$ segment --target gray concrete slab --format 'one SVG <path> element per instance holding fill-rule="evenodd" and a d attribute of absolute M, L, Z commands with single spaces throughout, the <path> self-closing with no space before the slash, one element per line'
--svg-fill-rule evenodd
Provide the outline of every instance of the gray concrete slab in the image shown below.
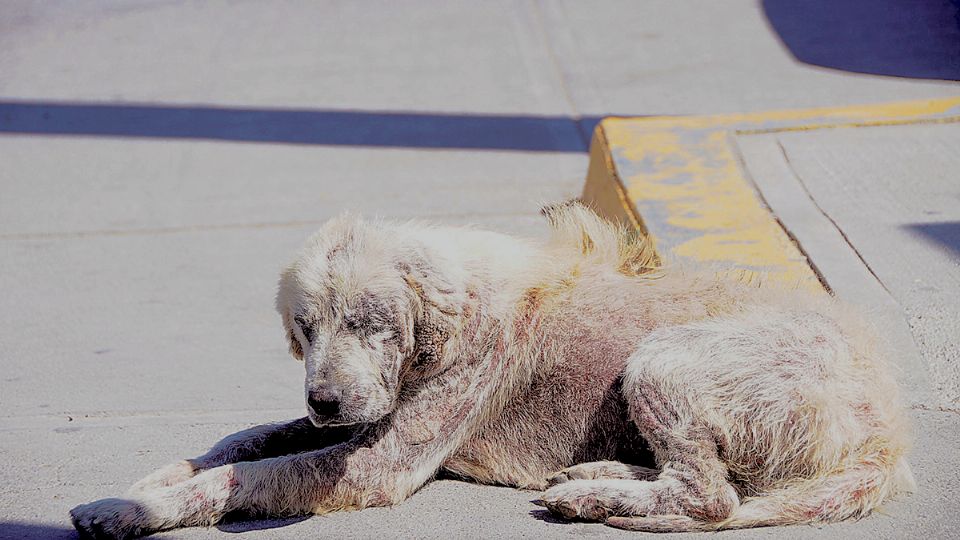
<path fill-rule="evenodd" d="M 828 130 L 814 134 L 786 133 L 777 135 L 776 139 L 796 179 L 823 215 L 830 220 L 905 314 L 924 359 L 930 378 L 943 406 L 960 409 L 960 287 L 960 185 L 956 173 L 960 165 L 960 155 L 956 150 L 960 137 L 960 124 L 943 124 Z"/>
<path fill-rule="evenodd" d="M 587 164 L 584 118 L 599 114 L 686 114 L 925 98 L 957 93 L 956 83 L 857 75 L 796 62 L 766 19 L 764 7 L 750 0 L 628 3 L 528 2 L 361 3 L 341 2 L 131 2 L 61 3 L 14 0 L 0 6 L 0 298 L 0 514 L 0 538 L 71 538 L 65 511 L 76 504 L 112 494 L 161 463 L 198 454 L 219 437 L 257 422 L 290 418 L 300 411 L 300 366 L 287 358 L 271 302 L 277 271 L 304 237 L 323 220 L 346 209 L 392 218 L 423 217 L 533 235 L 543 234 L 538 204 L 577 195 Z M 603 526 L 543 521 L 525 492 L 442 481 L 400 506 L 289 522 L 252 522 L 163 534 L 170 538 L 265 537 L 559 537 L 613 535 Z M 827 533 L 860 538 L 948 535 L 956 475 L 948 467 L 958 430 L 942 413 L 916 412 L 921 429 L 917 466 L 922 495 L 891 506 L 892 515 L 828 528 Z M 821 536 L 823 529 L 797 528 L 743 532 L 746 537 Z M 18 118 L 25 102 L 37 117 Z"/>
<path fill-rule="evenodd" d="M 143 232 L 165 229 L 182 230 L 238 226 L 315 226 L 344 211 L 393 217 L 467 220 L 503 217 L 532 216 L 542 202 L 579 194 L 585 157 L 579 154 L 523 153 L 514 152 L 348 148 L 196 141 L 117 138 L 102 139 L 0 135 L 4 166 L 0 171 L 0 238 L 36 238 L 59 234 Z"/>
<path fill-rule="evenodd" d="M 960 88 L 955 81 L 921 80 L 855 73 L 843 68 L 856 64 L 859 58 L 883 59 L 892 72 L 908 75 L 914 72 L 906 68 L 925 65 L 941 66 L 940 75 L 960 78 L 960 37 L 952 24 L 957 8 L 947 0 L 935 0 L 909 5 L 887 0 L 808 1 L 700 0 L 690 1 L 656 0 L 639 3 L 626 0 L 604 3 L 601 9 L 596 3 L 565 0 L 558 4 L 542 2 L 565 77 L 579 112 L 586 114 L 681 115 L 847 105 L 956 95 Z M 834 68 L 795 60 L 810 57 L 797 37 L 819 35 L 818 45 L 834 51 Z M 771 17 L 791 19 L 796 25 L 788 29 L 771 24 Z M 860 41 L 855 50 L 840 45 L 851 43 L 850 34 Z M 904 55 L 887 59 L 890 51 Z"/>
<path fill-rule="evenodd" d="M 695 114 L 842 105 L 956 95 L 956 82 L 863 74 L 801 62 L 770 19 L 782 2 L 688 0 L 577 2 L 449 2 L 411 5 L 394 3 L 274 2 L 268 9 L 256 2 L 100 2 L 85 5 L 17 0 L 5 3 L 0 22 L 0 97 L 35 101 L 109 101 L 364 110 L 438 111 L 501 114 Z M 942 65 L 941 77 L 957 73 L 949 0 L 934 0 L 904 11 L 886 1 L 883 10 L 872 9 L 868 0 L 845 1 L 855 9 L 837 10 L 831 28 L 868 27 L 860 36 L 886 36 L 887 42 L 864 42 L 865 51 L 850 53 L 883 58 L 885 50 L 904 50 L 900 64 Z M 928 35 L 941 40 L 927 47 L 898 47 L 906 29 L 916 44 Z M 827 25 L 809 21 L 808 35 Z"/>
<path fill-rule="evenodd" d="M 541 40 L 530 39 L 526 4 L 513 2 L 450 2 L 410 5 L 386 1 L 360 3 L 284 1 L 265 6 L 258 2 L 127 2 L 115 0 L 80 4 L 27 1 L 6 2 L 0 20 L 0 72 L 0 96 L 30 100 L 111 101 L 162 103 L 214 103 L 222 105 L 451 112 L 546 114 L 569 111 L 549 69 L 549 51 Z"/>
<path fill-rule="evenodd" d="M 140 235 L 8 241 L 3 244 L 0 285 L 5 292 L 5 308 L 0 316 L 7 364 L 0 387 L 1 416 L 62 414 L 139 413 L 153 411 L 223 409 L 242 401 L 250 408 L 299 408 L 300 365 L 287 359 L 276 317 L 269 311 L 281 262 L 309 231 L 304 228 L 206 232 L 145 237 Z M 222 384 L 225 373 L 232 373 L 229 384 Z M 171 391 L 157 391 L 158 382 Z"/>

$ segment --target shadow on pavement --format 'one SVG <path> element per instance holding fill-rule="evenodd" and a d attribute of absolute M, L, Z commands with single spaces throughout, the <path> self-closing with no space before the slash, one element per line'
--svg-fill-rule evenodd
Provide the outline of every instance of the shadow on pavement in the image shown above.
<path fill-rule="evenodd" d="M 0 539 L 46 540 L 65 539 L 75 539 L 79 536 L 72 527 L 62 527 L 21 522 L 0 522 Z"/>
<path fill-rule="evenodd" d="M 335 110 L 254 109 L 201 106 L 34 102 L 0 101 L 0 133 L 215 140 L 316 145 L 454 149 L 478 149 L 549 152 L 586 152 L 593 129 L 600 119 L 557 116 L 524 116 L 383 112 Z"/>
<path fill-rule="evenodd" d="M 216 526 L 219 531 L 230 533 L 240 533 L 263 530 L 285 527 L 310 519 L 312 516 L 307 515 L 287 518 L 257 519 L 238 514 L 226 516 L 225 520 Z"/>
<path fill-rule="evenodd" d="M 960 80 L 960 0 L 762 0 L 763 9 L 771 26 L 791 53 L 800 61 L 808 64 L 858 73 L 926 79 Z"/>
<path fill-rule="evenodd" d="M 16 539 L 31 540 L 76 539 L 80 537 L 73 527 L 61 527 L 20 522 L 0 522 L 0 540 L 12 540 Z M 233 516 L 231 515 L 223 522 L 215 527 L 222 532 L 231 533 L 240 533 L 278 528 L 295 524 L 308 519 L 312 516 L 305 516 L 283 519 L 263 519 L 259 520 L 239 515 Z"/>
<path fill-rule="evenodd" d="M 960 222 L 942 222 L 940 223 L 933 223 L 913 224 L 905 225 L 904 228 L 921 237 L 925 240 L 947 249 L 952 259 L 960 260 Z"/>
<path fill-rule="evenodd" d="M 540 510 L 531 510 L 529 513 L 530 516 L 537 520 L 552 524 L 563 525 L 570 525 L 574 522 L 556 517 L 547 510 L 538 509 Z"/>

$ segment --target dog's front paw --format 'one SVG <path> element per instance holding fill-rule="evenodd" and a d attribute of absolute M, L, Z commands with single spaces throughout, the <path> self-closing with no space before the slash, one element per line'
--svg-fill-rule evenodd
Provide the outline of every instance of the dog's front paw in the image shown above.
<path fill-rule="evenodd" d="M 150 516 L 146 507 L 140 502 L 127 499 L 109 498 L 78 506 L 70 510 L 71 520 L 82 538 L 105 539 L 128 539 L 152 532 L 149 527 Z"/>
<path fill-rule="evenodd" d="M 597 482 L 588 480 L 572 480 L 556 485 L 543 493 L 541 500 L 544 506 L 554 514 L 569 519 L 580 519 L 592 521 L 603 521 L 614 514 L 614 503 L 607 497 L 602 488 L 598 489 Z"/>
<path fill-rule="evenodd" d="M 131 486 L 128 491 L 128 495 L 137 495 L 158 489 L 172 486 L 193 478 L 197 472 L 195 468 L 189 461 L 184 460 L 165 466 L 148 475 Z"/>

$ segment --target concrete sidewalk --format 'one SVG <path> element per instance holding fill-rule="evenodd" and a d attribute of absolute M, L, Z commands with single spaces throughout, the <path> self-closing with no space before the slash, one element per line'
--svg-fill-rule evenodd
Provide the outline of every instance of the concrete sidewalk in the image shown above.
<path fill-rule="evenodd" d="M 113 495 L 159 465 L 201 453 L 219 438 L 249 425 L 302 416 L 302 366 L 288 357 L 272 299 L 278 271 L 305 237 L 323 221 L 345 210 L 393 218 L 419 217 L 530 235 L 546 233 L 536 213 L 541 202 L 573 197 L 581 192 L 591 125 L 602 115 L 699 114 L 842 105 L 951 96 L 960 92 L 956 83 L 914 77 L 952 77 L 952 28 L 941 23 L 950 2 L 910 10 L 929 47 L 896 48 L 896 57 L 850 49 L 847 58 L 827 57 L 802 39 L 804 22 L 825 40 L 846 21 L 817 21 L 781 2 L 659 0 L 648 2 L 425 2 L 420 4 L 311 2 L 104 2 L 90 3 L 6 2 L 0 10 L 0 295 L 0 484 L 0 538 L 75 538 L 66 511 L 78 503 Z M 172 538 L 264 537 L 527 537 L 634 536 L 599 525 L 558 523 L 529 502 L 536 493 L 439 481 L 398 507 L 280 522 L 245 522 L 157 535 Z M 812 537 L 827 534 L 870 539 L 904 531 L 891 526 L 908 518 L 928 521 L 927 536 L 947 536 L 959 522 L 943 505 L 957 499 L 955 477 L 925 475 L 926 493 L 859 523 L 736 533 L 748 537 Z M 916 462 L 920 476 L 955 462 L 960 433 L 955 412 L 922 411 Z M 846 171 L 842 154 L 827 170 L 844 172 L 842 180 L 814 171 L 825 200 L 845 204 L 833 190 L 850 176 L 870 175 L 869 160 Z M 956 204 L 956 187 L 935 152 L 916 172 L 945 182 L 932 198 Z M 825 143 L 794 140 L 782 144 L 803 163 L 816 168 Z M 902 282 L 902 304 L 919 305 L 937 293 Z M 900 20 L 884 10 L 863 9 L 879 29 Z M 842 218 L 868 237 L 872 226 L 855 212 Z M 860 35 L 866 43 L 910 30 L 898 27 Z M 946 333 L 927 336 L 934 349 L 957 341 Z M 865 188 L 910 197 L 895 186 Z M 902 266 L 883 270 L 898 279 Z M 927 135 L 914 133 L 919 148 Z"/>

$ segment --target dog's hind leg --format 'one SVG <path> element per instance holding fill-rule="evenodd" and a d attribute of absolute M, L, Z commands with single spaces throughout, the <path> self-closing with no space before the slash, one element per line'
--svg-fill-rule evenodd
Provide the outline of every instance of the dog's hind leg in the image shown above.
<path fill-rule="evenodd" d="M 133 494 L 173 485 L 193 477 L 198 472 L 220 466 L 243 461 L 252 461 L 315 450 L 343 442 L 349 439 L 356 429 L 350 427 L 317 428 L 305 417 L 290 422 L 260 425 L 229 435 L 220 441 L 204 455 L 191 459 L 179 461 L 163 467 L 135 483 L 127 493 Z"/>
<path fill-rule="evenodd" d="M 896 399 L 896 388 L 881 359 L 872 357 L 871 338 L 840 314 L 821 310 L 764 309 L 656 330 L 640 343 L 624 371 L 623 391 L 633 421 L 653 451 L 662 472 L 654 483 L 629 480 L 576 480 L 559 485 L 544 493 L 547 506 L 563 516 L 605 520 L 611 526 L 644 531 L 693 531 L 832 521 L 863 516 L 896 493 L 911 488 L 910 473 L 903 456 L 906 449 L 903 414 Z"/>
<path fill-rule="evenodd" d="M 658 516 L 685 516 L 697 522 L 712 523 L 723 521 L 739 506 L 740 500 L 737 492 L 728 479 L 728 468 L 719 455 L 716 437 L 703 415 L 686 397 L 696 388 L 688 388 L 684 382 L 689 374 L 673 372 L 674 367 L 652 368 L 654 362 L 645 355 L 658 352 L 641 346 L 631 359 L 624 376 L 623 390 L 632 419 L 653 451 L 661 471 L 654 481 L 609 478 L 572 480 L 555 486 L 544 493 L 543 501 L 550 510 L 565 517 L 604 521 L 613 516 L 645 516 L 652 519 Z"/>
<path fill-rule="evenodd" d="M 718 457 L 716 445 L 708 431 L 698 426 L 685 423 L 684 416 L 667 404 L 653 404 L 652 400 L 641 398 L 641 402 L 632 407 L 635 418 L 654 449 L 663 468 L 655 481 L 611 478 L 571 480 L 548 489 L 542 497 L 545 506 L 553 512 L 569 519 L 604 521 L 614 516 L 646 516 L 652 519 L 659 516 L 672 519 L 682 515 L 695 522 L 715 522 L 724 520 L 739 504 L 739 497 L 731 484 L 726 480 L 727 470 Z"/>

